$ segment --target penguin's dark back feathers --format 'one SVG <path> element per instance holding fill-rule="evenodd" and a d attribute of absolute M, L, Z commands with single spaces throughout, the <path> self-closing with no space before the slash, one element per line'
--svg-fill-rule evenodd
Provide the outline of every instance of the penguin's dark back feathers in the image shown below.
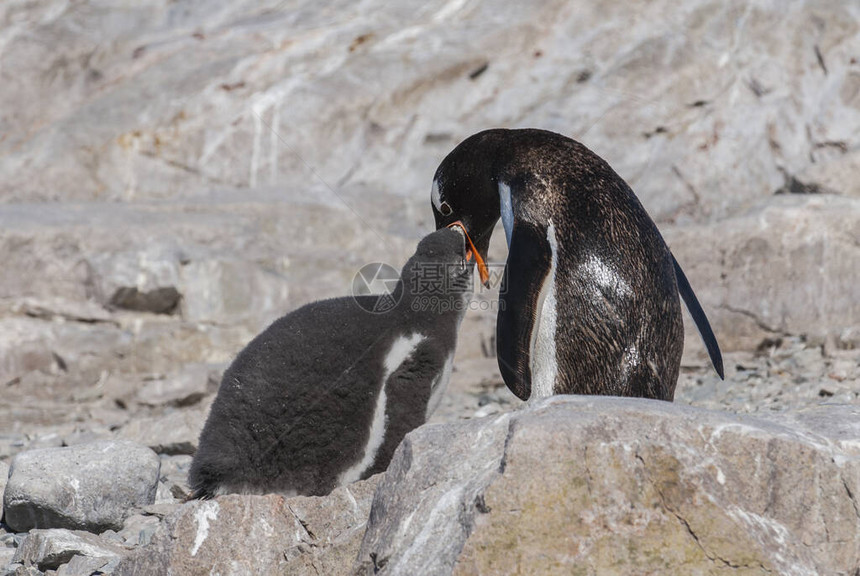
<path fill-rule="evenodd" d="M 557 326 L 559 372 L 558 386 L 563 392 L 672 399 L 683 346 L 683 327 L 672 257 L 660 233 L 635 194 L 609 164 L 578 142 L 549 132 L 528 129 L 510 149 L 512 155 L 499 174 L 501 180 L 510 180 L 526 198 L 521 199 L 533 219 L 554 222 L 558 239 L 557 297 L 566 320 Z"/>
<path fill-rule="evenodd" d="M 556 392 L 637 396 L 672 400 L 683 346 L 683 328 L 672 256 L 659 231 L 632 190 L 606 162 L 583 145 L 567 137 L 547 131 L 493 129 L 471 136 L 451 152 L 436 172 L 443 186 L 440 196 L 456 210 L 449 219 L 461 217 L 456 211 L 462 204 L 469 213 L 484 214 L 486 205 L 493 207 L 492 221 L 475 223 L 477 230 L 491 227 L 499 219 L 499 183 L 510 187 L 516 218 L 546 231 L 552 221 L 557 239 L 556 297 L 560 307 L 555 339 L 558 370 Z"/>

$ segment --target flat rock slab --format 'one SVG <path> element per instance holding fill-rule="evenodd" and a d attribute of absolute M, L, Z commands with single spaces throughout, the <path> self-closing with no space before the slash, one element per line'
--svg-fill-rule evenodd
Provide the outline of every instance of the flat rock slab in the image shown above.
<path fill-rule="evenodd" d="M 178 455 L 193 455 L 197 448 L 199 437 L 208 413 L 209 403 L 184 410 L 176 410 L 162 416 L 138 418 L 130 422 L 118 431 L 117 436 L 147 446 L 159 454 Z"/>
<path fill-rule="evenodd" d="M 10 473 L 4 496 L 5 521 L 13 530 L 24 532 L 36 528 L 66 528 L 100 532 L 107 529 L 121 529 L 124 519 L 136 508 L 154 503 L 159 475 L 160 461 L 157 455 L 146 447 L 127 441 L 99 441 L 69 447 L 32 450 L 18 454 L 12 462 Z"/>
<path fill-rule="evenodd" d="M 149 406 L 158 406 L 167 405 L 180 407 L 193 405 L 201 400 L 210 390 L 210 368 L 205 365 L 190 365 L 182 369 L 179 373 L 160 378 L 147 380 L 136 392 L 135 398 L 139 403 Z M 211 384 L 212 391 L 217 391 L 217 382 Z"/>
<path fill-rule="evenodd" d="M 67 563 L 60 566 L 57 570 L 56 576 L 100 576 L 104 574 L 110 574 L 112 570 L 116 565 L 118 558 L 92 557 L 76 555 Z"/>
<path fill-rule="evenodd" d="M 100 570 L 107 572 L 104 567 L 109 564 L 116 565 L 121 557 L 129 551 L 127 549 L 102 539 L 95 535 L 87 532 L 62 529 L 32 530 L 17 550 L 12 563 L 19 563 L 26 567 L 34 566 L 43 571 L 57 569 L 66 564 L 75 561 L 70 569 L 98 564 L 93 570 Z M 66 573 L 74 572 L 67 568 Z"/>
<path fill-rule="evenodd" d="M 744 574 L 770 573 L 786 575 L 851 574 L 860 564 L 860 406 L 823 406 L 813 413 L 769 421 L 654 401 L 560 395 L 513 413 L 469 422 L 423 427 L 405 437 L 377 491 L 355 569 L 357 574 L 625 574 L 704 574 L 732 567 Z"/>
<path fill-rule="evenodd" d="M 857 338 L 849 335 L 860 323 L 860 304 L 857 287 L 860 282 L 860 198 L 818 194 L 774 196 L 758 204 L 746 214 L 705 226 L 665 228 L 664 236 L 683 267 L 706 309 L 724 350 L 753 349 L 765 338 L 787 334 L 806 334 L 820 338 L 830 335 L 843 335 L 850 342 Z M 687 320 L 686 340 L 698 346 L 699 337 Z"/>
<path fill-rule="evenodd" d="M 297 497 L 288 499 L 278 495 L 224 495 L 213 500 L 188 502 L 162 524 L 149 545 L 122 560 L 115 574 L 126 576 L 153 576 L 171 573 L 190 576 L 214 574 L 228 575 L 267 574 L 315 575 L 348 573 L 355 558 L 360 544 L 378 476 L 337 490 L 325 497 Z"/>

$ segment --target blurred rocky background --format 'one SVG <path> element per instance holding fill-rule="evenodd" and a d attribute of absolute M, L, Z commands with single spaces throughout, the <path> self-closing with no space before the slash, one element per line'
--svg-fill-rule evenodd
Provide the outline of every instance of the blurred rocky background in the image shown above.
<path fill-rule="evenodd" d="M 686 271 L 726 354 L 726 382 L 717 379 L 687 315 L 686 349 L 675 404 L 805 423 L 811 434 L 840 438 L 837 461 L 860 459 L 860 432 L 814 432 L 826 406 L 839 404 L 843 416 L 860 404 L 860 58 L 860 4 L 831 0 L 539 1 L 526 3 L 465 0 L 325 2 L 258 0 L 3 0 L 0 11 L 0 488 L 17 453 L 56 448 L 65 456 L 23 459 L 61 466 L 76 445 L 85 456 L 102 442 L 148 446 L 159 458 L 132 468 L 119 511 L 96 519 L 45 510 L 52 488 L 10 478 L 18 506 L 0 532 L 0 573 L 8 562 L 10 573 L 114 571 L 130 546 L 149 543 L 157 526 L 174 531 L 155 540 L 164 569 L 173 561 L 164 547 L 192 525 L 189 550 L 217 511 L 209 505 L 187 505 L 171 516 L 187 493 L 184 475 L 222 371 L 246 342 L 275 318 L 311 300 L 348 294 L 356 271 L 365 263 L 381 261 L 399 268 L 432 226 L 429 187 L 437 163 L 463 138 L 488 127 L 537 127 L 572 136 L 606 159 L 635 190 Z M 480 292 L 463 324 L 452 384 L 433 421 L 442 423 L 506 413 L 520 405 L 501 383 L 494 356 L 494 292 Z M 281 518 L 317 519 L 348 567 L 364 531 L 272 499 L 265 501 L 225 501 L 237 518 L 255 507 Z M 312 529 L 297 543 L 267 542 L 272 550 L 291 547 L 288 572 L 328 566 Z M 812 570 L 848 574 L 856 553 L 825 567 L 826 546 L 811 556 L 787 556 Z M 330 497 L 352 503 L 361 529 L 377 481 Z M 479 573 L 496 573 L 477 560 L 474 541 L 464 552 Z M 489 259 L 503 263 L 507 250 L 497 233 Z M 856 510 L 857 467 L 843 483 Z M 27 470 L 19 461 L 21 473 L 57 479 L 68 473 Z M 856 543 L 859 513 L 842 539 Z M 784 565 L 763 560 L 758 564 L 783 574 Z M 792 525 L 768 516 L 768 530 Z M 24 534 L 35 525 L 61 531 Z M 99 473 L 121 477 L 107 462 Z M 155 491 L 142 479 L 158 477 Z"/>

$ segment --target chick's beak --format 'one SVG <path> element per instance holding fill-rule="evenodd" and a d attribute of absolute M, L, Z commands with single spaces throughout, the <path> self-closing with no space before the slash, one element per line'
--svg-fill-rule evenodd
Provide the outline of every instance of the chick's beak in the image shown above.
<path fill-rule="evenodd" d="M 448 225 L 449 228 L 456 226 L 463 230 L 468 246 L 466 253 L 466 260 L 471 261 L 472 256 L 474 256 L 481 280 L 485 287 L 489 288 L 489 273 L 487 265 L 476 248 L 463 222 L 459 220 Z"/>

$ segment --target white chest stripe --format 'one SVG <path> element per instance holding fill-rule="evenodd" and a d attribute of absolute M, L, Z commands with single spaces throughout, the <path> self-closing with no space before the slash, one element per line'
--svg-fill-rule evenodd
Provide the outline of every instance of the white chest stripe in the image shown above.
<path fill-rule="evenodd" d="M 530 365 L 532 380 L 532 389 L 529 401 L 547 397 L 552 395 L 557 374 L 556 343 L 557 306 L 555 286 L 558 254 L 558 249 L 554 226 L 550 220 L 547 232 L 547 238 L 552 252 L 550 270 L 545 279 L 538 299 L 536 325 L 533 329 L 530 347 Z"/>
<path fill-rule="evenodd" d="M 383 377 L 383 389 L 385 383 L 388 379 L 403 363 L 412 353 L 419 343 L 425 339 L 424 335 L 418 333 L 414 333 L 408 337 L 400 336 L 394 343 L 384 361 L 385 373 Z"/>
<path fill-rule="evenodd" d="M 383 365 L 385 370 L 380 385 L 380 389 L 373 415 L 371 427 L 364 453 L 360 461 L 340 474 L 338 483 L 342 485 L 357 481 L 361 476 L 375 461 L 376 455 L 384 440 L 387 425 L 386 412 L 387 398 L 385 388 L 388 379 L 409 357 L 425 336 L 415 333 L 408 337 L 400 336 L 394 343 L 385 358 Z"/>
<path fill-rule="evenodd" d="M 511 194 L 510 186 L 503 182 L 499 182 L 500 210 L 501 218 L 505 232 L 508 248 L 510 249 L 514 219 L 513 214 Z"/>

